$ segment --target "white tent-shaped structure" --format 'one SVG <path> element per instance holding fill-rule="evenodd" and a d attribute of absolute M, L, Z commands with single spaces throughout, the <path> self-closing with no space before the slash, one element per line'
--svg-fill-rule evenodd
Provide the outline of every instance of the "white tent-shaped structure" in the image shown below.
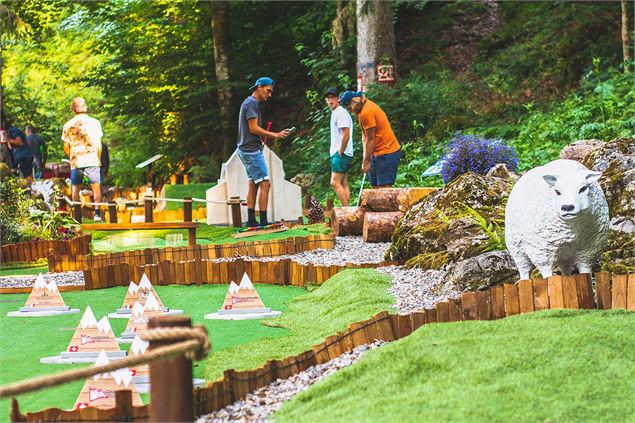
<path fill-rule="evenodd" d="M 227 201 L 232 197 L 239 197 L 246 200 L 248 188 L 248 183 L 246 171 L 236 150 L 226 163 L 222 164 L 220 177 L 217 185 L 206 191 L 206 201 L 216 201 L 221 203 L 207 203 L 207 223 L 211 225 L 223 225 L 231 223 L 231 207 L 222 203 Z M 269 173 L 271 184 L 268 207 L 268 217 L 269 221 L 296 220 L 302 213 L 301 187 L 286 180 L 282 160 L 265 145 L 263 152 Z M 242 221 L 245 222 L 247 218 L 247 212 L 246 207 L 241 207 Z"/>

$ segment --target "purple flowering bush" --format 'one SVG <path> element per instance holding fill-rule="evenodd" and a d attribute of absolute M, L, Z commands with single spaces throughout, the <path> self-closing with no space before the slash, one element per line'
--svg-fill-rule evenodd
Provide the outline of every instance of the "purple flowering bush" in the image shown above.
<path fill-rule="evenodd" d="M 514 149 L 506 144 L 500 139 L 487 139 L 476 135 L 462 134 L 458 131 L 453 138 L 449 141 L 449 153 L 445 156 L 441 171 L 441 175 L 444 183 L 448 183 L 460 175 L 470 171 L 479 174 L 485 174 L 498 163 L 504 163 L 512 171 L 516 170 L 518 163 L 518 158 Z"/>

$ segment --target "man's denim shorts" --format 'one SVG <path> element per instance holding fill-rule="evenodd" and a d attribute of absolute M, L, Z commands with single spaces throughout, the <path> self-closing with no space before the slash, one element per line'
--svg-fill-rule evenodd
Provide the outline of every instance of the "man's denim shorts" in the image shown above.
<path fill-rule="evenodd" d="M 258 184 L 265 180 L 269 180 L 268 170 L 265 161 L 263 151 L 247 152 L 238 149 L 238 154 L 245 167 L 247 173 L 248 179 L 252 181 L 256 184 Z"/>
<path fill-rule="evenodd" d="M 396 152 L 383 155 L 375 156 L 371 158 L 371 165 L 369 173 L 369 181 L 372 186 L 394 185 L 400 160 L 403 151 L 400 149 Z"/>
<path fill-rule="evenodd" d="M 77 168 L 71 170 L 71 185 L 82 185 L 83 181 L 84 175 L 88 178 L 90 184 L 98 184 L 101 182 L 100 171 L 100 167 L 89 167 L 85 168 Z"/>

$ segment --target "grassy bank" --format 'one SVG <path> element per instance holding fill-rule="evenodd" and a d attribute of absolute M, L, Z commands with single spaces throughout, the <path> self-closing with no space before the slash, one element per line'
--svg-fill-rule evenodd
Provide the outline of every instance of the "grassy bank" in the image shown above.
<path fill-rule="evenodd" d="M 580 311 L 558 310 L 518 316 L 497 321 L 454 323 L 426 325 L 408 337 L 369 353 L 355 365 L 341 371 L 299 395 L 284 405 L 275 417 L 276 422 L 357 421 L 371 422 L 404 421 L 450 421 L 633 421 L 635 417 L 635 314 L 622 311 Z"/>
<path fill-rule="evenodd" d="M 390 285 L 390 277 L 369 269 L 343 270 L 317 289 L 306 295 L 296 298 L 289 303 L 288 309 L 281 317 L 265 321 L 268 325 L 286 330 L 288 336 L 258 340 L 214 353 L 207 362 L 207 380 L 213 380 L 222 376 L 223 370 L 231 368 L 240 369 L 249 369 L 261 366 L 268 360 L 286 357 L 310 349 L 312 345 L 322 342 L 323 338 L 344 329 L 352 323 L 366 319 L 380 311 L 390 309 L 395 300 L 387 292 Z"/>

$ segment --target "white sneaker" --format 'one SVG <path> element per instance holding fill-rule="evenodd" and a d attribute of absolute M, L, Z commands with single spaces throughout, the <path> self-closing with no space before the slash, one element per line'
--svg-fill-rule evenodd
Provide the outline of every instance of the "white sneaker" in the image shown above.
<path fill-rule="evenodd" d="M 101 222 L 102 220 L 101 216 L 99 215 L 95 215 L 93 220 L 95 221 L 93 222 Z"/>

